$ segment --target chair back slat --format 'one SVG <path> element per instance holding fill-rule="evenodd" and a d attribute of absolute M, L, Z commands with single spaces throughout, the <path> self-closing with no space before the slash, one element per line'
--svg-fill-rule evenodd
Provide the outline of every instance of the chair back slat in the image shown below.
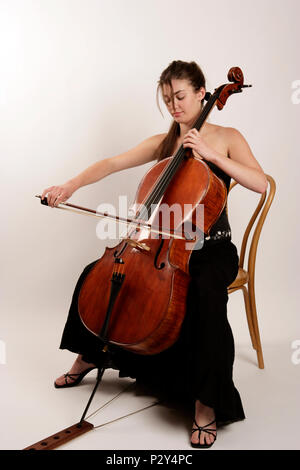
<path fill-rule="evenodd" d="M 268 186 L 265 192 L 260 195 L 259 201 L 249 221 L 243 236 L 242 243 L 240 251 L 239 270 L 237 277 L 234 281 L 228 288 L 228 294 L 236 291 L 242 289 L 243 293 L 248 325 L 253 348 L 256 350 L 257 354 L 258 365 L 260 369 L 264 369 L 264 362 L 259 330 L 255 297 L 255 268 L 257 248 L 263 226 L 267 215 L 273 201 L 276 189 L 276 185 L 274 180 L 271 176 L 266 174 L 268 182 Z M 244 270 L 244 265 L 246 248 L 249 241 L 250 247 L 248 255 L 248 266 Z M 230 186 L 229 191 L 238 184 L 234 180 Z M 252 232 L 252 238 L 250 235 Z"/>
<path fill-rule="evenodd" d="M 262 228 L 271 205 L 274 198 L 275 193 L 276 189 L 276 185 L 274 180 L 271 176 L 266 174 L 266 177 L 269 183 L 268 188 L 265 193 L 261 194 L 260 199 L 249 221 L 243 236 L 240 252 L 239 259 L 239 267 L 243 269 L 245 260 L 245 255 L 250 233 L 260 213 L 260 216 L 256 224 L 252 237 L 249 250 L 247 271 L 248 271 L 250 277 L 254 277 L 254 272 L 256 255 L 257 247 L 259 240 Z M 229 192 L 238 184 L 235 180 L 230 184 Z"/>
<path fill-rule="evenodd" d="M 270 175 L 266 175 L 269 183 L 269 193 L 261 212 L 260 216 L 256 225 L 255 231 L 254 231 L 250 247 L 248 261 L 248 271 L 250 279 L 254 280 L 255 267 L 256 257 L 257 248 L 262 228 L 269 210 L 273 201 L 275 194 L 276 189 L 276 185 L 274 179 Z"/>

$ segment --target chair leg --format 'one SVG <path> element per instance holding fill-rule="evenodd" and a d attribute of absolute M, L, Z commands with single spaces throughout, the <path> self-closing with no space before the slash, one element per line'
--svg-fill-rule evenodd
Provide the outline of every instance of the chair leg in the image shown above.
<path fill-rule="evenodd" d="M 261 369 L 264 369 L 264 363 L 262 350 L 259 331 L 257 315 L 255 297 L 254 284 L 250 279 L 248 283 L 249 295 L 250 305 L 252 320 L 256 341 L 256 347 L 258 363 L 258 367 Z"/>
<path fill-rule="evenodd" d="M 249 294 L 246 286 L 244 284 L 241 288 L 243 292 L 245 307 L 248 325 L 250 335 L 252 343 L 253 348 L 257 351 L 257 347 L 255 333 L 253 325 L 249 296 Z"/>

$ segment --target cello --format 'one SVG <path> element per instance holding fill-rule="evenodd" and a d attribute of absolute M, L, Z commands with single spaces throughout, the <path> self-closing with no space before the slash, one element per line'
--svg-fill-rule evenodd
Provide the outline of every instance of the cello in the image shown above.
<path fill-rule="evenodd" d="M 203 160 L 192 156 L 190 149 L 184 149 L 182 145 L 174 156 L 165 158 L 153 166 L 146 174 L 141 181 L 136 194 L 134 220 L 146 220 L 163 230 L 164 211 L 170 215 L 166 208 L 177 207 L 172 220 L 168 220 L 168 229 L 172 232 L 182 230 L 183 240 L 172 237 L 165 238 L 160 234 L 153 234 L 139 228 L 133 228 L 117 246 L 106 249 L 103 255 L 88 274 L 80 290 L 78 305 L 80 319 L 88 330 L 99 337 L 105 344 L 112 344 L 139 354 L 156 354 L 168 348 L 177 340 L 185 314 L 186 295 L 189 282 L 189 261 L 193 249 L 197 249 L 225 207 L 227 196 L 225 184 L 214 174 Z M 234 84 L 221 86 L 211 95 L 193 127 L 200 130 L 215 104 L 220 111 L 231 94 L 238 92 L 244 87 L 242 71 L 237 67 L 229 69 L 228 80 Z M 204 218 L 198 215 L 201 204 L 204 209 Z M 193 241 L 186 242 L 187 238 Z"/>
<path fill-rule="evenodd" d="M 78 310 L 80 318 L 85 327 L 104 343 L 103 352 L 109 352 L 109 344 L 115 345 L 138 354 L 156 354 L 170 347 L 177 340 L 185 314 L 186 295 L 189 282 L 189 262 L 192 251 L 201 244 L 226 205 L 227 194 L 225 185 L 210 169 L 203 159 L 192 156 L 192 151 L 181 146 L 175 155 L 164 159 L 152 167 L 143 178 L 138 188 L 134 205 L 135 209 L 133 222 L 140 222 L 140 226 L 132 226 L 118 245 L 112 248 L 106 248 L 104 254 L 95 264 L 86 277 L 79 293 Z M 242 91 L 245 86 L 242 70 L 234 66 L 228 73 L 228 80 L 232 83 L 219 86 L 213 94 L 207 93 L 205 97 L 207 102 L 193 127 L 199 131 L 215 104 L 219 110 L 223 109 L 229 96 Z M 175 206 L 179 207 L 168 227 L 169 237 L 164 239 L 165 230 L 162 208 Z M 104 372 L 104 368 L 98 370 L 97 382 L 77 429 L 85 430 L 85 415 Z M 152 231 L 142 227 L 147 223 L 158 228 L 154 235 Z M 198 217 L 198 210 L 201 205 L 204 209 L 204 219 Z M 60 203 L 58 207 L 69 207 L 73 205 Z M 180 232 L 182 237 L 173 236 Z"/>

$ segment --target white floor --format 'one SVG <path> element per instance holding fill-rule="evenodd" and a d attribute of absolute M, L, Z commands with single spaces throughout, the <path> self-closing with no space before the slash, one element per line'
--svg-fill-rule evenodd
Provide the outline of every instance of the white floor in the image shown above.
<path fill-rule="evenodd" d="M 68 369 L 75 356 L 67 351 L 59 351 L 53 347 L 56 343 L 49 332 L 46 338 L 37 339 L 30 345 L 21 329 L 6 328 L 6 333 L 10 340 L 6 343 L 15 345 L 7 349 L 6 364 L 0 365 L 2 399 L 0 404 L 1 426 L 0 449 L 22 449 L 61 430 L 78 422 L 82 414 L 95 382 L 96 371 L 86 377 L 80 386 L 69 389 L 56 390 L 53 386 L 53 380 Z M 219 429 L 217 441 L 211 449 L 300 449 L 300 434 L 299 430 L 300 410 L 300 365 L 295 365 L 291 360 L 291 345 L 283 344 L 264 345 L 265 370 L 259 370 L 256 364 L 256 355 L 249 345 L 236 345 L 236 356 L 234 370 L 234 382 L 241 396 L 246 416 L 245 420 Z M 192 450 L 189 444 L 191 422 L 189 417 L 183 415 L 182 411 L 160 404 L 138 413 L 91 431 L 60 447 L 61 450 L 126 449 L 171 449 Z M 118 398 L 94 416 L 87 420 L 97 426 L 149 405 L 155 401 L 155 397 L 136 394 L 136 388 L 134 384 Z M 103 380 L 95 396 L 88 415 L 134 381 L 130 379 L 119 378 L 117 371 L 108 368 L 103 376 Z"/>

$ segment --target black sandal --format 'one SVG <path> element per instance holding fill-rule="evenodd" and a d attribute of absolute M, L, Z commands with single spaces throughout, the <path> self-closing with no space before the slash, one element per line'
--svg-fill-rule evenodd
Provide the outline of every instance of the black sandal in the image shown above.
<path fill-rule="evenodd" d="M 217 430 L 215 429 L 205 429 L 206 427 L 211 425 L 217 421 L 215 420 L 208 424 L 202 427 L 197 424 L 195 420 L 194 420 L 193 424 L 197 425 L 196 426 L 196 429 L 192 429 L 192 433 L 198 431 L 199 435 L 199 443 L 192 443 L 191 441 L 191 446 L 195 448 L 208 448 L 212 446 L 216 440 L 217 436 L 213 433 L 216 432 L 217 434 Z M 212 443 L 208 444 L 200 444 L 200 436 L 202 431 L 207 433 L 213 435 L 215 439 L 214 440 Z"/>
<path fill-rule="evenodd" d="M 54 382 L 55 389 L 56 388 L 63 388 L 72 387 L 78 385 L 87 374 L 93 370 L 98 368 L 96 367 L 92 367 L 87 369 L 81 373 L 77 374 L 72 374 L 68 373 L 64 374 L 65 380 L 65 384 L 61 385 L 56 384 L 56 382 Z M 73 382 L 68 382 L 67 380 L 69 377 L 72 381 Z M 77 379 L 74 379 L 74 377 L 77 377 Z"/>

